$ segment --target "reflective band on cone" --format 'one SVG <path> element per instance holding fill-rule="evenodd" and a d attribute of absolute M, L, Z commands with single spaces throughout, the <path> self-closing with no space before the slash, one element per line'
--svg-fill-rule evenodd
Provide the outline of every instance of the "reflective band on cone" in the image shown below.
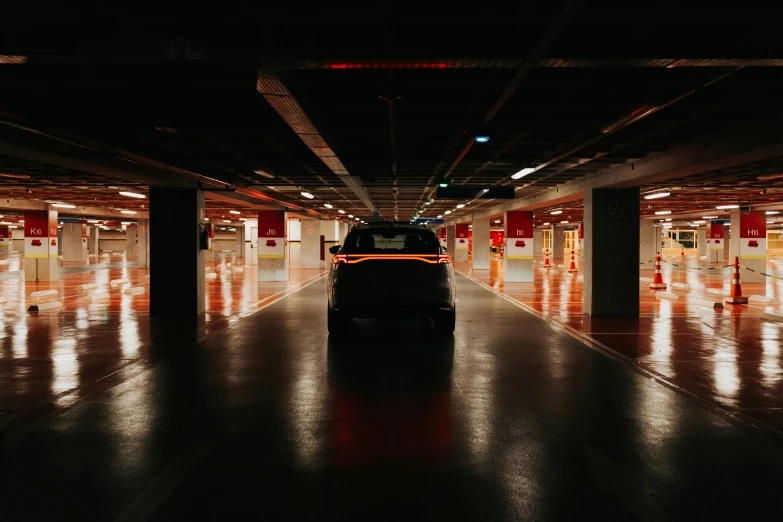
<path fill-rule="evenodd" d="M 573 273 L 578 272 L 577 268 L 575 264 L 575 254 L 573 250 L 571 252 L 571 260 L 568 272 Z"/>
<path fill-rule="evenodd" d="M 739 268 L 739 260 L 738 256 L 735 256 L 734 269 L 732 276 L 730 291 L 730 295 L 725 297 L 725 302 L 732 304 L 748 304 L 748 297 L 743 297 L 741 288 Z"/>
<path fill-rule="evenodd" d="M 666 283 L 664 283 L 661 270 L 661 257 L 659 251 L 656 254 L 656 263 L 654 276 L 653 281 L 650 285 L 650 289 L 657 290 L 665 290 L 667 287 Z"/>
<path fill-rule="evenodd" d="M 551 268 L 551 266 L 549 256 L 548 249 L 546 249 L 544 265 L 544 268 Z"/>

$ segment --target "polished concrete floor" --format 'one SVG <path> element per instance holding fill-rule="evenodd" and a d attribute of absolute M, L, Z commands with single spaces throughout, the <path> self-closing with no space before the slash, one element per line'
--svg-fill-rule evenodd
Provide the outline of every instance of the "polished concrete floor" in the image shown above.
<path fill-rule="evenodd" d="M 783 442 L 773 434 L 727 415 L 638 371 L 626 361 L 610 357 L 540 313 L 529 313 L 491 288 L 458 275 L 458 322 L 454 338 L 436 338 L 430 325 L 415 321 L 356 321 L 353 335 L 334 343 L 326 333 L 324 278 L 307 278 L 221 328 L 193 339 L 170 337 L 168 345 L 114 339 L 83 346 L 62 313 L 50 314 L 53 352 L 28 353 L 24 364 L 45 364 L 48 378 L 65 388 L 90 381 L 81 369 L 94 350 L 117 359 L 133 345 L 145 363 L 122 376 L 5 433 L 0 440 L 0 506 L 3 520 L 537 520 L 719 520 L 779 519 L 783 514 L 778 478 L 783 470 Z M 14 331 L 3 343 L 3 359 L 45 345 Z M 131 306 L 111 324 L 122 329 L 130 317 L 141 320 Z M 27 369 L 17 369 L 12 386 L 23 388 Z M 144 334 L 139 321 L 125 340 Z M 85 321 L 99 323 L 88 311 Z"/>

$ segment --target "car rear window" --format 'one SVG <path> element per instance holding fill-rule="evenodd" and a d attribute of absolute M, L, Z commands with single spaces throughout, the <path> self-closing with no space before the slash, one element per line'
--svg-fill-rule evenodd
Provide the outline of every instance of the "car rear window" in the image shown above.
<path fill-rule="evenodd" d="M 428 230 L 383 229 L 385 230 L 362 230 L 351 232 L 346 238 L 342 252 L 350 254 L 440 254 L 439 241 L 435 234 Z"/>

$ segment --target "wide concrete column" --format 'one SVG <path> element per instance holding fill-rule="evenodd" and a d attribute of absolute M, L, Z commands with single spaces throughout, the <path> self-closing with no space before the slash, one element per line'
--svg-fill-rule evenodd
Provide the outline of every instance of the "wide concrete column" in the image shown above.
<path fill-rule="evenodd" d="M 623 189 L 591 189 L 586 191 L 584 201 L 585 249 L 583 309 L 585 314 L 595 316 L 639 316 L 639 264 L 640 226 L 639 187 Z"/>
<path fill-rule="evenodd" d="M 725 232 L 725 228 L 722 222 L 718 223 L 714 222 L 707 223 L 706 237 L 707 235 L 707 261 L 711 263 L 716 263 L 723 262 L 724 252 L 728 243 Z"/>
<path fill-rule="evenodd" d="M 90 226 L 89 231 L 88 249 L 90 255 L 98 255 L 99 229 L 97 225 L 95 225 L 91 227 Z"/>
<path fill-rule="evenodd" d="M 58 238 L 58 211 L 44 210 L 42 211 L 24 211 L 25 259 L 25 281 L 54 281 L 59 279 Z"/>
<path fill-rule="evenodd" d="M 490 269 L 490 263 L 491 244 L 490 229 L 490 219 L 474 219 L 472 223 L 472 247 L 473 251 L 472 256 L 472 269 Z"/>
<path fill-rule="evenodd" d="M 758 272 L 766 272 L 766 252 L 767 248 L 766 229 L 766 216 L 764 212 L 749 212 L 743 213 L 732 210 L 731 217 L 731 249 L 732 255 L 739 255 L 739 263 L 757 272 L 740 270 L 741 282 L 764 282 L 768 279 Z M 729 262 L 734 262 L 733 257 Z"/>
<path fill-rule="evenodd" d="M 288 264 L 286 254 L 286 228 L 285 211 L 258 211 L 258 246 L 257 250 L 258 266 L 258 281 L 288 281 Z"/>
<path fill-rule="evenodd" d="M 446 246 L 448 254 L 455 260 L 456 248 L 456 225 L 446 225 Z"/>
<path fill-rule="evenodd" d="M 455 248 L 452 254 L 455 262 L 468 262 L 469 238 L 469 228 L 467 223 L 463 223 L 455 225 Z"/>
<path fill-rule="evenodd" d="M 318 220 L 305 220 L 301 220 L 300 247 L 300 264 L 301 268 L 313 269 L 321 267 L 320 238 L 320 225 Z"/>
<path fill-rule="evenodd" d="M 150 268 L 150 234 L 149 219 L 137 219 L 137 236 L 138 240 L 137 259 L 137 266 L 140 268 Z"/>
<path fill-rule="evenodd" d="M 447 227 L 445 226 L 441 226 L 443 227 L 440 227 L 439 235 L 439 239 L 440 245 L 444 248 L 448 248 L 447 241 Z"/>
<path fill-rule="evenodd" d="M 200 249 L 200 225 L 204 223 L 204 192 L 193 188 L 166 188 L 150 186 L 150 223 L 158 223 L 160 228 L 158 233 L 149 237 L 149 252 L 157 255 L 156 274 L 150 280 L 150 314 L 153 318 L 194 320 L 205 310 L 205 252 Z"/>
<path fill-rule="evenodd" d="M 534 255 L 539 256 L 543 256 L 544 254 L 543 239 L 543 235 L 544 229 L 540 228 L 535 228 L 534 230 L 533 243 L 533 247 Z"/>
<path fill-rule="evenodd" d="M 700 228 L 697 232 L 698 253 L 699 257 L 706 256 L 707 248 L 706 229 Z"/>
<path fill-rule="evenodd" d="M 333 255 L 329 251 L 330 247 L 341 244 L 342 238 L 340 234 L 341 230 L 340 222 L 333 220 L 324 220 L 320 222 L 320 233 L 324 238 L 324 262 L 322 266 L 326 267 L 330 266 Z"/>
<path fill-rule="evenodd" d="M 9 254 L 12 250 L 12 234 L 11 229 L 9 229 L 8 225 L 0 225 L 0 255 L 4 256 Z"/>
<path fill-rule="evenodd" d="M 653 221 L 649 220 L 640 220 L 639 229 L 639 235 L 640 239 L 639 244 L 639 261 L 644 262 L 654 260 L 659 247 L 660 241 L 657 239 L 658 229 Z M 645 265 L 644 268 L 649 269 L 650 267 Z"/>
<path fill-rule="evenodd" d="M 564 229 L 561 227 L 552 226 L 552 250 L 551 254 L 553 259 L 564 259 Z"/>
<path fill-rule="evenodd" d="M 78 262 L 83 261 L 82 252 L 82 225 L 78 223 L 64 223 L 62 226 L 62 240 L 63 262 Z"/>
<path fill-rule="evenodd" d="M 126 228 L 126 259 L 130 258 L 134 258 L 134 259 L 138 257 L 138 225 L 128 225 Z"/>
<path fill-rule="evenodd" d="M 235 252 L 236 258 L 245 258 L 245 226 L 236 226 L 235 229 L 235 242 L 236 240 Z"/>
<path fill-rule="evenodd" d="M 505 227 L 504 282 L 534 282 L 534 240 L 535 234 L 534 230 L 533 213 L 528 211 L 506 211 L 504 221 Z"/>

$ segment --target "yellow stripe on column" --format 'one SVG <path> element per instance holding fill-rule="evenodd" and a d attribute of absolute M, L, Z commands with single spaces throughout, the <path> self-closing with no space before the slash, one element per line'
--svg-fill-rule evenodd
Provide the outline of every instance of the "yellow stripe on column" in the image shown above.
<path fill-rule="evenodd" d="M 258 254 L 257 258 L 262 259 L 280 259 L 285 258 L 285 254 Z"/>
<path fill-rule="evenodd" d="M 514 260 L 531 260 L 535 258 L 532 256 L 505 256 L 505 259 Z"/>
<path fill-rule="evenodd" d="M 24 258 L 29 259 L 33 259 L 48 258 L 51 256 L 48 254 L 25 254 Z M 53 256 L 57 258 L 57 255 Z"/>

